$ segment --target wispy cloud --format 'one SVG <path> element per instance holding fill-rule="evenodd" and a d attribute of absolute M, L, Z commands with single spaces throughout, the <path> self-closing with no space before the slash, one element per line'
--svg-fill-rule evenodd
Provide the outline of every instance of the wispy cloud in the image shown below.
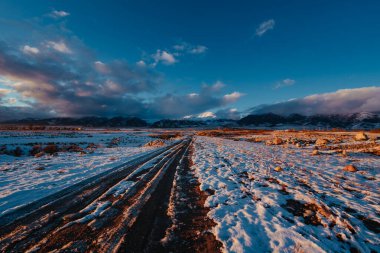
<path fill-rule="evenodd" d="M 71 14 L 67 12 L 62 10 L 60 11 L 55 10 L 49 13 L 49 15 L 50 17 L 58 19 L 59 18 L 61 18 L 66 17 L 70 15 Z"/>
<path fill-rule="evenodd" d="M 153 55 L 152 56 L 154 60 L 154 63 L 152 64 L 156 65 L 161 62 L 166 65 L 171 65 L 177 62 L 177 61 L 174 55 L 173 54 L 168 52 L 164 50 L 157 50 L 155 54 Z"/>
<path fill-rule="evenodd" d="M 189 43 L 185 42 L 180 43 L 173 46 L 168 49 L 157 49 L 155 53 L 150 55 L 150 57 L 142 57 L 144 58 L 136 63 L 136 64 L 141 67 L 149 66 L 154 67 L 161 63 L 165 65 L 172 65 L 179 62 L 179 58 L 181 58 L 187 55 L 200 55 L 205 53 L 209 49 L 203 45 L 193 45 Z"/>
<path fill-rule="evenodd" d="M 68 47 L 64 41 L 47 41 L 46 43 L 47 47 L 53 48 L 55 50 L 62 53 L 70 54 L 72 52 L 70 48 Z"/>
<path fill-rule="evenodd" d="M 262 22 L 256 30 L 256 35 L 260 37 L 266 33 L 268 31 L 274 29 L 275 23 L 276 22 L 272 19 Z"/>
<path fill-rule="evenodd" d="M 181 42 L 181 43 L 174 45 L 173 48 L 178 54 L 201 54 L 205 53 L 208 49 L 206 46 L 202 45 L 193 45 L 187 42 Z"/>
<path fill-rule="evenodd" d="M 231 103 L 236 101 L 241 98 L 241 97 L 245 95 L 244 94 L 236 91 L 234 92 L 233 92 L 229 94 L 224 95 L 223 99 L 228 103 Z"/>
<path fill-rule="evenodd" d="M 288 79 L 285 79 L 277 83 L 274 87 L 276 89 L 282 88 L 284 87 L 293 86 L 296 82 L 295 80 L 287 78 Z"/>
<path fill-rule="evenodd" d="M 39 53 L 39 49 L 38 48 L 27 45 L 26 45 L 22 47 L 22 52 L 26 54 L 37 54 Z"/>
<path fill-rule="evenodd" d="M 345 89 L 337 90 L 336 92 L 310 95 L 303 98 L 294 99 L 270 105 L 265 105 L 251 109 L 251 113 L 266 113 L 270 112 L 278 114 L 285 115 L 296 113 L 304 115 L 325 114 L 345 114 L 363 112 L 378 112 L 380 107 L 380 87 L 362 87 L 364 88 Z"/>

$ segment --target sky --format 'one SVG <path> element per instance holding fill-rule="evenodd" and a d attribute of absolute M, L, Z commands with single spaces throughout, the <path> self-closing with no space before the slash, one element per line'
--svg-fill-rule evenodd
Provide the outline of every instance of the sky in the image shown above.
<path fill-rule="evenodd" d="M 238 1 L 186 0 L 180 1 L 116 0 L 112 1 L 98 0 L 1 0 L 0 7 L 0 120 L 29 117 L 136 116 L 146 119 L 208 117 L 237 118 L 250 113 L 274 112 L 283 114 L 296 113 L 308 114 L 325 113 L 342 113 L 368 111 L 380 111 L 380 2 L 373 0 L 330 0 L 307 1 L 299 0 Z"/>

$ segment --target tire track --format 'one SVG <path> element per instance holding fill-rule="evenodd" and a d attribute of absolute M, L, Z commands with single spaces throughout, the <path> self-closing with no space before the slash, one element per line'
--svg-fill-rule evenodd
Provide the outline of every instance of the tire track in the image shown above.
<path fill-rule="evenodd" d="M 23 251 L 44 252 L 53 250 L 57 252 L 68 252 L 74 249 L 78 252 L 85 252 L 91 250 L 99 252 L 114 252 L 123 245 L 123 241 L 142 210 L 159 188 L 162 180 L 167 180 L 167 173 L 171 174 L 186 148 L 189 144 L 189 140 L 184 140 L 169 147 L 153 152 L 147 156 L 137 158 L 123 165 L 77 184 L 42 200 L 38 201 L 5 216 L 1 217 L 0 228 L 0 252 L 18 252 Z M 109 190 L 128 179 L 136 181 L 133 186 L 124 194 L 117 196 L 106 194 Z M 90 206 L 96 203 L 101 203 L 95 209 Z M 141 168 L 151 162 L 151 168 Z"/>

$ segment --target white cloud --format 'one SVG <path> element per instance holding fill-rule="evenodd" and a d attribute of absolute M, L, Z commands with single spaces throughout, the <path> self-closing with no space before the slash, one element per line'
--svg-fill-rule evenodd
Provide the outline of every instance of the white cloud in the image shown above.
<path fill-rule="evenodd" d="M 195 98 L 199 96 L 199 94 L 197 93 L 191 93 L 187 95 L 191 98 Z"/>
<path fill-rule="evenodd" d="M 236 92 L 233 92 L 229 94 L 224 95 L 224 97 L 223 97 L 225 102 L 230 103 L 234 102 L 236 101 L 244 95 L 243 93 L 238 92 L 234 91 Z"/>
<path fill-rule="evenodd" d="M 177 51 L 182 51 L 186 48 L 186 44 L 182 43 L 183 44 L 177 44 L 172 47 Z"/>
<path fill-rule="evenodd" d="M 16 98 L 8 98 L 7 101 L 8 104 L 14 104 L 18 102 Z"/>
<path fill-rule="evenodd" d="M 224 84 L 224 83 L 218 80 L 219 81 L 217 81 L 212 85 L 203 84 L 202 87 L 202 88 L 205 92 L 209 92 L 213 93 L 214 92 L 218 92 L 227 85 Z"/>
<path fill-rule="evenodd" d="M 100 73 L 104 74 L 109 73 L 109 67 L 108 69 L 107 65 L 100 61 L 97 61 L 93 64 L 95 65 L 95 69 Z"/>
<path fill-rule="evenodd" d="M 54 12 L 53 10 L 50 14 L 49 13 L 50 17 L 57 18 L 62 18 L 70 15 L 70 13 L 61 10 L 61 11 L 54 10 Z"/>
<path fill-rule="evenodd" d="M 26 45 L 22 48 L 22 52 L 26 54 L 38 54 L 40 52 L 38 48 L 29 46 L 30 45 Z"/>
<path fill-rule="evenodd" d="M 140 67 L 146 67 L 146 65 L 145 61 L 141 60 L 137 62 L 136 61 L 136 65 Z"/>
<path fill-rule="evenodd" d="M 57 42 L 53 41 L 47 41 L 47 43 L 46 43 L 49 48 L 53 48 L 55 50 L 59 52 L 68 54 L 72 52 L 70 48 L 62 41 Z"/>
<path fill-rule="evenodd" d="M 274 28 L 275 24 L 275 21 L 272 19 L 262 22 L 256 30 L 256 35 L 260 37 L 268 31 Z"/>
<path fill-rule="evenodd" d="M 202 45 L 197 45 L 199 46 L 196 46 L 189 50 L 191 51 L 188 51 L 192 54 L 201 54 L 206 52 L 208 48 L 207 47 Z"/>
<path fill-rule="evenodd" d="M 206 46 L 202 45 L 193 45 L 191 44 L 186 42 L 182 42 L 182 43 L 174 45 L 173 47 L 176 52 L 177 50 L 177 53 L 180 53 L 185 54 L 183 53 L 192 54 L 201 54 L 205 53 L 208 49 Z"/>
<path fill-rule="evenodd" d="M 282 81 L 277 83 L 274 88 L 277 89 L 284 87 L 286 87 L 294 85 L 296 82 L 295 80 L 287 78 L 287 79 L 282 80 Z"/>
<path fill-rule="evenodd" d="M 232 119 L 236 120 L 240 119 L 240 112 L 235 108 L 229 108 L 225 109 L 222 109 L 215 112 L 215 115 L 220 119 Z"/>
<path fill-rule="evenodd" d="M 296 113 L 304 115 L 325 114 L 346 114 L 362 112 L 380 112 L 380 87 L 362 87 L 364 88 L 345 89 L 337 90 L 336 92 L 310 95 L 303 98 L 294 99 L 270 105 L 264 105 L 252 109 L 252 113 L 264 113 L 273 112 L 271 113 L 286 115 Z"/>
<path fill-rule="evenodd" d="M 12 92 L 12 90 L 8 89 L 0 88 L 0 96 L 6 95 Z"/>
<path fill-rule="evenodd" d="M 176 63 L 177 60 L 175 59 L 174 55 L 164 50 L 158 50 L 157 49 L 156 54 L 153 55 L 154 63 L 154 65 L 156 65 L 160 62 L 164 63 L 162 64 L 170 65 Z"/>
<path fill-rule="evenodd" d="M 201 113 L 196 117 L 201 118 L 216 118 L 216 116 L 213 112 L 207 111 L 202 113 Z"/>

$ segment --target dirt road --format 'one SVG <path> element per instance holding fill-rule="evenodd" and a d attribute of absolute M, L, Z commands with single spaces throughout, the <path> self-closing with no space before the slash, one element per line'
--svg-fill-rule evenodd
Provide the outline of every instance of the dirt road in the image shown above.
<path fill-rule="evenodd" d="M 138 158 L 125 164 L 65 189 L 53 195 L 30 204 L 0 218 L 0 252 L 162 252 L 218 252 L 221 245 L 208 231 L 213 224 L 206 216 L 207 211 L 203 206 L 205 194 L 199 191 L 199 185 L 190 172 L 190 160 L 189 155 L 191 142 L 190 138 L 178 142 L 166 148 L 160 149 L 142 158 Z M 193 201 L 194 209 L 184 208 L 180 201 L 175 201 L 175 195 L 180 195 L 189 201 Z M 179 175 L 186 175 L 192 183 L 181 181 Z M 183 219 L 181 227 L 176 224 L 182 217 L 194 217 L 189 219 Z M 200 220 L 208 221 L 200 226 Z M 182 214 L 175 214 L 174 210 Z M 182 185 L 187 187 L 177 187 Z"/>

